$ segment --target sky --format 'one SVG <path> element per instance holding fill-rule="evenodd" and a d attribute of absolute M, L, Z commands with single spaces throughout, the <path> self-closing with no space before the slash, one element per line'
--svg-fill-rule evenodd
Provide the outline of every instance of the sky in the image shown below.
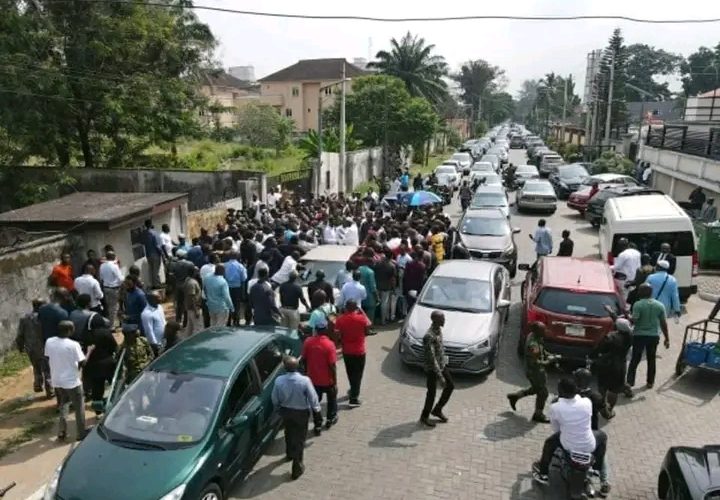
<path fill-rule="evenodd" d="M 604 47 L 614 28 L 621 27 L 627 44 L 643 43 L 687 56 L 702 45 L 713 47 L 720 42 L 720 23 L 671 25 L 638 24 L 620 21 L 598 21 L 592 20 L 544 22 L 526 21 L 482 20 L 422 23 L 387 23 L 364 21 L 339 21 L 269 18 L 197 10 L 198 17 L 209 25 L 219 42 L 216 57 L 223 66 L 254 65 L 256 78 L 260 78 L 292 64 L 301 59 L 344 57 L 351 61 L 354 57 L 372 58 L 378 50 L 387 49 L 391 38 L 401 38 L 408 30 L 436 46 L 436 53 L 445 57 L 452 71 L 457 70 L 463 62 L 472 59 L 484 59 L 505 69 L 508 80 L 508 91 L 515 94 L 524 80 L 539 78 L 551 71 L 563 75 L 572 74 L 578 83 L 575 91 L 582 94 L 587 52 Z M 391 18 L 476 15 L 616 15 L 655 19 L 700 18 L 720 18 L 720 2 L 704 0 L 685 0 L 681 2 L 666 0 L 642 1 L 622 0 L 515 0 L 511 2 L 444 0 L 440 2 L 389 0 L 364 0 L 360 2 L 265 0 L 195 0 L 195 4 L 237 9 L 281 13 L 329 15 L 365 15 Z M 671 87 L 676 91 L 680 84 L 671 80 Z"/>

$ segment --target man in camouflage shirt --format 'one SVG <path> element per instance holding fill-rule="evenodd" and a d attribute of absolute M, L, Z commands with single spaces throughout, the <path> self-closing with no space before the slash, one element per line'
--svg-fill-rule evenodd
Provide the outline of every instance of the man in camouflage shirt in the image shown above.
<path fill-rule="evenodd" d="M 124 337 L 123 348 L 126 349 L 124 361 L 126 366 L 127 371 L 126 384 L 131 383 L 154 358 L 154 353 L 149 343 L 145 337 L 139 334 L 139 329 L 137 325 L 131 324 L 124 324 L 122 330 Z"/>
<path fill-rule="evenodd" d="M 546 366 L 555 361 L 554 357 L 548 354 L 544 347 L 545 325 L 539 322 L 532 322 L 529 326 L 530 332 L 525 342 L 525 365 L 526 375 L 530 383 L 530 387 L 507 395 L 511 408 L 516 411 L 516 402 L 525 396 L 536 395 L 535 411 L 532 417 L 533 421 L 541 423 L 549 423 L 549 419 L 544 413 L 544 407 L 548 396 Z"/>
<path fill-rule="evenodd" d="M 435 427 L 436 423 L 428 419 L 431 414 L 439 419 L 441 423 L 446 423 L 449 419 L 443 414 L 442 409 L 447 403 L 454 389 L 454 384 L 447 367 L 447 358 L 445 354 L 442 339 L 442 328 L 445 323 L 445 317 L 441 311 L 436 310 L 431 313 L 432 325 L 423 338 L 425 371 L 426 372 L 427 390 L 424 407 L 421 414 L 420 422 L 429 427 Z M 433 407 L 438 382 L 443 388 L 441 397 Z"/>

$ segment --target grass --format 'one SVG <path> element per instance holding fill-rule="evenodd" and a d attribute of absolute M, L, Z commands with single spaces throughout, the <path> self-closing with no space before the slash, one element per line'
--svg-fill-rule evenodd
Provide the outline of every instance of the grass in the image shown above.
<path fill-rule="evenodd" d="M 54 408 L 49 408 L 47 413 L 42 420 L 37 420 L 24 425 L 19 433 L 14 435 L 0 443 L 0 459 L 16 450 L 21 445 L 34 439 L 37 435 L 48 431 L 52 426 L 55 420 L 55 412 Z"/>
<path fill-rule="evenodd" d="M 435 168 L 448 158 L 450 157 L 452 153 L 443 153 L 441 154 L 433 154 L 428 158 L 427 165 L 415 164 L 411 165 L 410 171 L 412 175 L 416 175 L 419 172 L 424 176 L 428 175 L 433 172 Z"/>
<path fill-rule="evenodd" d="M 15 375 L 30 365 L 29 359 L 25 354 L 15 350 L 12 350 L 3 355 L 0 361 L 0 379 L 13 376 Z"/>

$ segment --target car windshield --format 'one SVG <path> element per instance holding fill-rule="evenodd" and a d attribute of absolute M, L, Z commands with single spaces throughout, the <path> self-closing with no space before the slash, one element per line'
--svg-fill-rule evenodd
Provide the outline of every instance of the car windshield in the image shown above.
<path fill-rule="evenodd" d="M 102 425 L 110 441 L 127 441 L 141 444 L 146 443 L 184 445 L 198 441 L 203 437 L 211 423 L 225 383 L 224 379 L 194 375 L 153 371 L 143 371 L 140 376 L 127 390 L 112 408 L 104 420 Z"/>
<path fill-rule="evenodd" d="M 509 227 L 506 219 L 502 218 L 489 218 L 486 216 L 473 216 L 467 215 L 462 221 L 460 232 L 463 234 L 475 236 L 506 236 L 509 232 Z"/>
<path fill-rule="evenodd" d="M 490 283 L 486 281 L 456 277 L 434 276 L 429 279 L 418 299 L 418 303 L 422 306 L 444 310 L 463 311 L 477 313 L 490 312 L 492 304 Z"/>
<path fill-rule="evenodd" d="M 503 193 L 483 192 L 476 192 L 473 198 L 471 205 L 473 207 L 503 207 L 507 206 L 507 201 L 506 197 Z"/>
<path fill-rule="evenodd" d="M 457 154 L 453 154 L 452 159 L 458 161 L 469 161 L 471 156 L 467 153 L 455 153 Z"/>
<path fill-rule="evenodd" d="M 481 161 L 486 161 L 491 163 L 496 162 L 498 157 L 495 155 L 489 154 L 491 155 L 486 155 L 481 158 Z"/>
<path fill-rule="evenodd" d="M 564 167 L 558 169 L 558 175 L 563 178 L 569 178 L 582 177 L 580 178 L 588 177 L 589 175 L 586 169 L 579 165 L 574 166 Z"/>
<path fill-rule="evenodd" d="M 478 177 L 486 179 L 485 180 L 485 184 L 488 185 L 501 185 L 502 183 L 501 179 L 500 178 L 497 174 L 487 173 L 488 174 L 483 174 Z"/>
<path fill-rule="evenodd" d="M 441 166 L 436 169 L 436 174 L 453 174 L 457 173 L 456 169 L 452 166 Z"/>
<path fill-rule="evenodd" d="M 522 192 L 528 192 L 544 194 L 554 194 L 554 190 L 551 184 L 544 182 L 526 182 Z"/>
<path fill-rule="evenodd" d="M 616 296 L 608 293 L 583 293 L 582 291 L 545 288 L 540 293 L 535 303 L 538 307 L 547 311 L 568 315 L 598 317 L 608 317 L 609 315 L 604 306 L 607 305 L 612 307 L 616 311 L 621 310 Z"/>
<path fill-rule="evenodd" d="M 340 271 L 345 269 L 346 262 L 330 261 L 301 261 L 305 269 L 300 276 L 299 285 L 304 286 L 316 280 L 316 276 L 315 275 L 318 270 L 322 270 L 324 272 L 325 276 L 324 280 L 330 283 L 335 283 L 337 275 Z"/>

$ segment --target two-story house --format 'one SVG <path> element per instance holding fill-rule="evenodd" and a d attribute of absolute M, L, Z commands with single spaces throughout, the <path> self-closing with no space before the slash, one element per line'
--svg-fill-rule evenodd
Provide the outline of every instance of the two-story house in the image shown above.
<path fill-rule="evenodd" d="M 318 115 L 321 97 L 323 110 L 333 105 L 339 86 L 333 84 L 342 80 L 344 65 L 345 77 L 350 79 L 370 73 L 341 58 L 334 59 L 315 59 L 301 60 L 292 65 L 260 79 L 260 88 L 261 102 L 275 107 L 282 115 L 292 119 L 295 123 L 295 130 L 299 132 L 305 132 L 318 127 Z M 346 87 L 348 92 L 352 89 L 349 82 Z"/>
<path fill-rule="evenodd" d="M 236 126 L 240 109 L 250 103 L 259 103 L 260 97 L 257 83 L 241 80 L 223 71 L 214 73 L 204 73 L 200 93 L 208 98 L 209 104 L 209 109 L 200 117 L 205 125 L 213 127 L 231 127 Z"/>

